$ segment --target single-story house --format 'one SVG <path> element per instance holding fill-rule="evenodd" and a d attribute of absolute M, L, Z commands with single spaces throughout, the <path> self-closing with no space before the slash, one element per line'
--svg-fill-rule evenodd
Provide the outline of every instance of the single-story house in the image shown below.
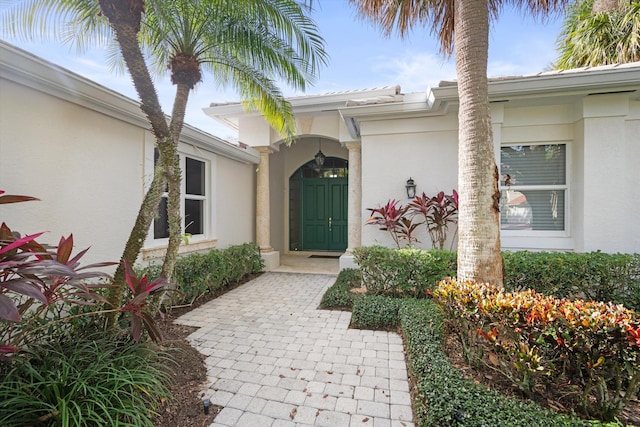
<path fill-rule="evenodd" d="M 137 102 L 9 44 L 0 41 L 0 188 L 8 193 L 38 197 L 40 201 L 1 206 L 2 220 L 12 229 L 25 234 L 48 231 L 40 240 L 55 245 L 62 235 L 73 234 L 77 251 L 92 246 L 82 262 L 118 261 L 135 220 L 146 186 L 151 180 L 154 164 L 154 138 Z M 179 146 L 183 173 L 186 178 L 182 191 L 182 210 L 187 232 L 191 234 L 188 245 L 181 245 L 181 253 L 254 241 L 255 231 L 255 169 L 260 157 L 258 151 L 233 144 L 191 127 L 185 127 Z M 167 233 L 159 217 L 145 242 L 141 259 L 154 260 L 162 256 L 167 242 Z"/>
<path fill-rule="evenodd" d="M 280 254 L 339 254 L 342 268 L 353 266 L 351 248 L 374 244 L 393 245 L 391 239 L 376 227 L 365 224 L 371 208 L 379 207 L 392 198 L 407 204 L 406 183 L 413 178 L 419 194 L 451 193 L 457 186 L 458 103 L 456 82 L 442 82 L 439 86 L 416 93 L 404 93 L 396 86 L 289 98 L 297 120 L 298 140 L 288 147 L 258 114 L 244 112 L 240 103 L 213 104 L 203 109 L 208 115 L 238 131 L 240 144 L 233 144 L 188 126 L 179 145 L 187 182 L 193 177 L 196 184 L 185 183 L 183 214 L 191 242 L 180 249 L 185 252 L 254 241 L 260 246 L 269 270 L 278 266 Z M 640 63 L 491 79 L 489 85 L 496 161 L 500 168 L 502 247 L 507 250 L 538 250 L 640 252 L 640 171 Z M 73 231 L 79 249 L 92 245 L 90 261 L 118 260 L 153 169 L 155 143 L 137 102 L 10 45 L 0 41 L 0 190 L 38 197 L 42 201 L 3 206 L 2 221 L 25 234 L 48 229 L 51 243 Z M 166 235 L 159 216 L 144 245 L 143 260 L 161 257 Z M 422 233 L 420 246 L 431 247 L 430 239 Z"/>
<path fill-rule="evenodd" d="M 440 190 L 450 195 L 457 187 L 458 111 L 457 83 L 445 82 L 423 92 L 405 94 L 397 87 L 290 98 L 297 120 L 299 140 L 287 147 L 259 115 L 245 113 L 239 103 L 212 104 L 205 113 L 239 131 L 239 140 L 261 152 L 257 185 L 257 242 L 275 266 L 280 252 L 347 251 L 341 258 L 341 268 L 353 266 L 350 249 L 363 245 L 380 244 L 394 246 L 390 237 L 376 227 L 364 224 L 369 216 L 368 208 L 378 208 L 392 198 L 407 204 L 406 183 L 412 178 L 419 194 L 436 195 Z M 640 252 L 640 63 L 626 64 L 489 79 L 489 88 L 494 146 L 501 179 L 501 243 L 504 250 L 536 250 Z M 319 150 L 327 157 L 320 168 L 313 159 Z M 421 240 L 424 247 L 432 247 L 425 230 Z"/>

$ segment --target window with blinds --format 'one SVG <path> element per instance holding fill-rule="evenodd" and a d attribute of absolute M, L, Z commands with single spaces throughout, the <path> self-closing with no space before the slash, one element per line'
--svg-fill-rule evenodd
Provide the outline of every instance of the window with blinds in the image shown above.
<path fill-rule="evenodd" d="M 501 147 L 500 185 L 501 189 L 501 230 L 561 231 L 566 230 L 566 211 L 568 187 L 567 182 L 567 144 L 532 144 L 530 145 L 513 145 Z"/>

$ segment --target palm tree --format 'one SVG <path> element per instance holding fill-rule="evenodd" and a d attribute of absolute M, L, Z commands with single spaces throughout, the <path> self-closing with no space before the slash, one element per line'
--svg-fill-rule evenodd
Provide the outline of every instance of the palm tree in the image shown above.
<path fill-rule="evenodd" d="M 623 0 L 584 0 L 575 3 L 569 8 L 562 30 L 558 38 L 559 59 L 552 65 L 557 69 L 565 69 L 640 61 L 640 2 Z"/>
<path fill-rule="evenodd" d="M 497 16 L 504 4 L 512 4 L 524 8 L 533 14 L 545 15 L 563 6 L 569 0 L 348 0 L 357 7 L 358 14 L 373 21 L 388 37 L 395 31 L 403 38 L 415 24 L 428 25 L 439 39 L 441 51 L 446 55 L 455 54 L 459 101 L 459 128 L 458 173 L 459 202 L 458 279 L 486 282 L 503 285 L 503 273 L 500 243 L 498 171 L 494 158 L 488 91 L 487 72 L 489 21 Z"/>
<path fill-rule="evenodd" d="M 202 79 L 204 70 L 210 71 L 219 85 L 229 84 L 239 90 L 246 107 L 258 110 L 285 139 L 291 140 L 295 131 L 292 109 L 274 82 L 280 80 L 303 91 L 325 61 L 324 42 L 307 13 L 309 9 L 294 0 L 60 0 L 26 0 L 3 19 L 3 25 L 11 34 L 29 38 L 39 35 L 44 28 L 54 27 L 55 33 L 64 35 L 67 41 L 76 41 L 79 46 L 94 41 L 83 36 L 92 33 L 101 42 L 115 39 L 141 101 L 141 107 L 150 124 L 160 156 L 160 167 L 156 168 L 153 180 L 145 196 L 121 259 L 134 265 L 155 215 L 166 181 L 169 194 L 168 208 L 170 239 L 162 272 L 170 277 L 176 257 L 181 234 L 180 203 L 180 172 L 177 146 L 183 126 L 189 93 Z M 177 87 L 170 124 L 165 120 L 142 48 L 147 49 L 158 70 L 170 70 L 172 83 Z M 124 291 L 124 270 L 122 262 L 114 276 L 115 285 L 110 291 L 108 299 L 111 304 L 118 306 Z M 108 320 L 113 326 L 115 317 Z"/>

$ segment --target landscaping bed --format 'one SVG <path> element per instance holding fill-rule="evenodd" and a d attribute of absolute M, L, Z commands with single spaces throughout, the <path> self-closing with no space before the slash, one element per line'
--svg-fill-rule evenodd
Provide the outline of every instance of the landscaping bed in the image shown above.
<path fill-rule="evenodd" d="M 204 413 L 203 402 L 203 387 L 207 377 L 205 357 L 189 344 L 187 337 L 198 328 L 175 324 L 174 320 L 180 316 L 259 276 L 259 274 L 251 274 L 219 291 L 206 294 L 199 298 L 194 304 L 172 310 L 158 323 L 163 334 L 164 339 L 162 345 L 169 349 L 174 361 L 170 367 L 172 371 L 171 400 L 161 407 L 158 415 L 153 421 L 155 427 L 197 427 L 210 425 L 223 407 L 211 405 L 208 415 Z"/>
<path fill-rule="evenodd" d="M 347 309 L 351 305 L 353 312 L 352 327 L 371 329 L 397 327 L 404 337 L 413 390 L 416 425 L 423 426 L 457 425 L 464 426 L 502 425 L 553 426 L 581 426 L 585 425 L 630 426 L 640 425 L 640 405 L 637 394 L 617 416 L 618 422 L 605 423 L 573 416 L 574 408 L 563 404 L 569 391 L 577 395 L 575 386 L 553 389 L 527 397 L 498 369 L 489 368 L 496 360 L 488 360 L 490 352 L 486 352 L 482 363 L 470 366 L 460 343 L 447 326 L 449 321 L 435 302 L 430 299 L 394 298 L 385 295 L 400 295 L 415 292 L 414 284 L 398 286 L 405 291 L 394 289 L 393 279 L 384 286 L 370 286 L 368 281 L 359 279 L 357 271 L 343 271 L 333 287 L 326 292 L 322 302 L 323 308 Z M 427 285 L 427 289 L 418 290 L 420 294 L 431 294 L 433 288 Z M 379 295 L 373 295 L 369 287 L 378 291 Z M 394 262 L 396 267 L 407 265 Z M 376 268 L 380 270 L 380 262 L 376 262 Z"/>

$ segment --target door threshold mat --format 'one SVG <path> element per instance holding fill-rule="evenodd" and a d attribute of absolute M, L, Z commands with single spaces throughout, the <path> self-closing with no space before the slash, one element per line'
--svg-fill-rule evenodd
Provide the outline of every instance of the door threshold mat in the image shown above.
<path fill-rule="evenodd" d="M 319 258 L 332 259 L 336 259 L 340 258 L 341 255 L 339 254 L 335 254 L 337 255 L 310 255 L 309 258 Z"/>

